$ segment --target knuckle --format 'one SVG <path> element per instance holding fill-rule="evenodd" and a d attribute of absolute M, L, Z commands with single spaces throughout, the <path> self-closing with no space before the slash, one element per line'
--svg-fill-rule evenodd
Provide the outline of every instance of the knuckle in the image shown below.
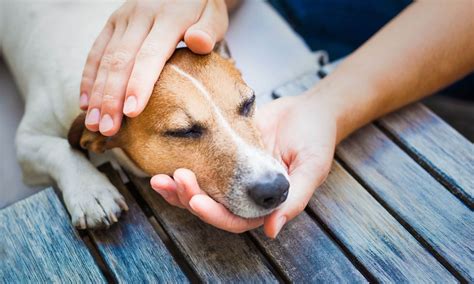
<path fill-rule="evenodd" d="M 117 99 L 116 97 L 110 94 L 104 94 L 102 98 L 102 103 L 104 106 L 108 106 L 113 105 L 116 103 Z"/>
<path fill-rule="evenodd" d="M 127 67 L 127 66 L 130 62 L 132 58 L 131 54 L 129 52 L 122 50 L 117 50 L 119 51 L 115 51 L 109 60 L 109 67 L 111 70 L 118 71 L 122 70 Z"/>
<path fill-rule="evenodd" d="M 95 80 L 94 84 L 93 85 L 92 92 L 93 90 L 93 96 L 96 97 L 101 97 L 102 95 L 103 90 L 105 85 L 105 82 L 101 80 Z"/>
<path fill-rule="evenodd" d="M 230 217 L 226 220 L 225 224 L 226 230 L 230 232 L 238 234 L 246 231 L 245 228 L 243 228 L 240 226 L 235 218 Z"/>
<path fill-rule="evenodd" d="M 140 50 L 137 56 L 138 59 L 146 59 L 150 57 L 155 56 L 160 53 L 159 43 L 154 40 L 148 40 L 146 41 L 145 41 Z"/>
<path fill-rule="evenodd" d="M 122 70 L 126 68 L 130 62 L 132 58 L 131 54 L 127 51 L 123 50 L 118 50 L 114 52 L 106 54 L 104 56 L 102 59 L 104 63 L 110 70 L 114 71 L 118 71 Z"/>

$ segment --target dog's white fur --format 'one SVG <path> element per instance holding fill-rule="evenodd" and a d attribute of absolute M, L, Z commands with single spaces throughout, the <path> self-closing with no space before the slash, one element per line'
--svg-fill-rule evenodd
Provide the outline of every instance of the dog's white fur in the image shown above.
<path fill-rule="evenodd" d="M 25 113 L 19 127 L 16 138 L 17 155 L 23 170 L 24 180 L 27 184 L 52 184 L 55 180 L 62 191 L 63 198 L 75 225 L 95 227 L 100 224 L 108 224 L 112 214 L 118 215 L 123 205 L 123 197 L 104 175 L 99 172 L 84 155 L 71 149 L 66 138 L 70 125 L 80 112 L 78 105 L 78 93 L 81 73 L 89 48 L 110 14 L 120 3 L 98 3 L 11 1 L 0 1 L 0 41 L 2 54 L 14 76 L 25 102 Z"/>
<path fill-rule="evenodd" d="M 211 107 L 213 114 L 221 128 L 225 130 L 235 146 L 236 144 L 238 163 L 241 177 L 251 182 L 260 180 L 265 178 L 265 175 L 282 173 L 288 180 L 289 178 L 282 165 L 276 160 L 272 158 L 269 154 L 264 152 L 260 149 L 248 143 L 237 133 L 236 133 L 213 100 L 208 92 L 201 82 L 174 64 L 170 64 L 171 68 L 183 77 L 190 81 L 208 103 Z M 252 218 L 262 216 L 269 213 L 274 209 L 265 209 L 255 204 L 250 198 L 246 190 L 241 186 L 236 186 L 230 193 L 223 202 L 231 211 L 243 217 Z M 246 184 L 246 181 L 239 180 L 238 184 Z"/>
<path fill-rule="evenodd" d="M 108 225 L 120 212 L 126 206 L 121 195 L 105 176 L 99 172 L 82 154 L 71 149 L 66 139 L 67 133 L 72 122 L 80 112 L 78 105 L 78 92 L 82 69 L 90 46 L 111 13 L 120 3 L 34 2 L 0 1 L 0 42 L 3 54 L 16 80 L 25 101 L 25 113 L 18 130 L 16 140 L 18 158 L 23 170 L 25 182 L 29 184 L 50 184 L 56 181 L 63 194 L 63 198 L 75 225 L 82 227 L 96 227 L 101 224 Z M 176 66 L 171 66 L 174 70 L 191 82 L 214 108 L 215 115 L 238 146 L 238 157 L 245 163 L 250 163 L 248 167 L 257 179 L 263 170 L 285 173 L 281 165 L 266 154 L 243 141 L 231 128 L 211 99 L 200 82 Z M 228 199 L 228 204 L 236 206 L 235 210 L 250 216 L 262 214 L 261 210 L 243 202 L 249 197 L 243 197 L 241 192 L 234 192 Z M 113 150 L 120 164 L 139 176 L 146 175 L 119 149 Z"/>

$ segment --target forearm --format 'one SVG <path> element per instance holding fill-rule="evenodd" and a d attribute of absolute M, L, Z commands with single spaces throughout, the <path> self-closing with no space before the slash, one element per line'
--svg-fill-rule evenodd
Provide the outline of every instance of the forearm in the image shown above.
<path fill-rule="evenodd" d="M 367 123 L 385 114 L 430 94 L 462 77 L 474 69 L 474 2 L 467 0 L 457 1 L 438 1 L 416 2 L 410 6 L 344 61 L 335 71 L 307 94 L 319 103 L 327 104 L 337 113 L 338 127 L 337 142 L 339 142 L 353 131 Z"/>

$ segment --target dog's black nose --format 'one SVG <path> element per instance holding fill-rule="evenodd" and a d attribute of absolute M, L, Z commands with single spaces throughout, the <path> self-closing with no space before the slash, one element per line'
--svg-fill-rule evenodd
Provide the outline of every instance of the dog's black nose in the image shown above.
<path fill-rule="evenodd" d="M 286 200 L 288 193 L 289 183 L 283 174 L 277 174 L 276 177 L 269 178 L 261 180 L 254 184 L 249 187 L 248 192 L 249 195 L 254 202 L 263 208 L 268 209 L 275 208 Z"/>

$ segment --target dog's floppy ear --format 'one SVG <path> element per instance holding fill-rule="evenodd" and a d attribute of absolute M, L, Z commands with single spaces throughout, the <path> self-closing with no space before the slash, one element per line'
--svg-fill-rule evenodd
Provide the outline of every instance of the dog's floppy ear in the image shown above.
<path fill-rule="evenodd" d="M 231 55 L 231 54 L 226 41 L 227 40 L 223 39 L 215 44 L 213 51 L 215 52 L 225 59 L 228 59 L 233 61 Z"/>
<path fill-rule="evenodd" d="M 85 117 L 87 113 L 83 112 L 75 119 L 70 128 L 68 135 L 68 141 L 70 145 L 74 148 L 79 149 L 89 150 L 96 153 L 102 153 L 106 150 L 115 147 L 113 142 L 114 138 L 104 136 L 99 133 L 101 132 L 92 132 L 88 130 L 85 126 Z"/>

